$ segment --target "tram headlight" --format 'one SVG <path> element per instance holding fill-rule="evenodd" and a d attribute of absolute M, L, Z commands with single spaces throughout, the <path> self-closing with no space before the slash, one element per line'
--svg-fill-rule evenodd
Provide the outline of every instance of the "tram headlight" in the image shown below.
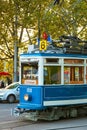
<path fill-rule="evenodd" d="M 24 95 L 24 100 L 27 101 L 29 100 L 29 95 L 27 94 Z"/>

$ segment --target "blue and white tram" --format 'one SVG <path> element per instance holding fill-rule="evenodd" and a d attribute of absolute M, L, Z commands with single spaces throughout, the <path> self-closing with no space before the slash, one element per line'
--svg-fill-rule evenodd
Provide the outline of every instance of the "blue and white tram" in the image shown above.
<path fill-rule="evenodd" d="M 82 106 L 84 106 L 83 109 L 86 109 L 85 105 L 87 105 L 87 55 L 79 54 L 68 54 L 57 52 L 55 53 L 51 51 L 47 52 L 47 51 L 42 52 L 38 51 L 34 52 L 34 51 L 29 53 L 20 55 L 20 101 L 15 110 L 15 115 L 18 114 L 21 116 L 24 116 L 29 119 L 32 120 L 44 119 L 49 120 L 56 120 L 61 118 L 64 117 L 64 118 L 69 117 L 75 117 L 81 112 L 83 113 L 81 109 Z"/>

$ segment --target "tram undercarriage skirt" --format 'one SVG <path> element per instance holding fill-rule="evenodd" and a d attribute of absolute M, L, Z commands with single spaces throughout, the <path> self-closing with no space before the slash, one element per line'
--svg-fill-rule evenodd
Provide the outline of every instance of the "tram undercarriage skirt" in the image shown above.
<path fill-rule="evenodd" d="M 52 108 L 50 109 L 49 109 L 41 111 L 34 111 L 30 112 L 32 111 L 29 112 L 25 112 L 21 114 L 20 113 L 20 117 L 30 120 L 34 121 L 41 120 L 51 120 L 49 121 L 54 120 L 59 120 L 61 118 L 73 117 L 77 117 L 77 110 L 75 109 L 73 109 L 69 111 L 68 109 L 56 108 Z"/>
<path fill-rule="evenodd" d="M 20 118 L 34 121 L 41 120 L 49 120 L 49 121 L 53 120 L 57 120 L 67 118 L 74 118 L 80 116 L 82 117 L 83 116 L 87 115 L 87 106 L 82 107 L 84 106 L 78 106 L 76 107 L 57 107 L 49 108 L 45 110 L 41 110 L 39 111 L 40 110 L 32 111 L 25 111 L 19 115 L 20 117 Z"/>

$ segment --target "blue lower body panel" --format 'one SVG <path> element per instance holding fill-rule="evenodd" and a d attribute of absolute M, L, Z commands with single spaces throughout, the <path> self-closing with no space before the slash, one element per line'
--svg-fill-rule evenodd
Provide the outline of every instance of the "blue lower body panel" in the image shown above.
<path fill-rule="evenodd" d="M 63 85 L 59 86 L 45 86 L 44 89 L 44 100 L 43 105 L 46 106 L 58 106 L 65 105 L 69 105 L 76 104 L 74 105 L 81 104 L 87 104 L 87 85 Z"/>
<path fill-rule="evenodd" d="M 33 110 L 38 110 L 42 109 L 41 110 L 47 107 L 59 106 L 70 105 L 87 104 L 87 85 L 56 85 L 48 86 L 50 85 L 46 86 L 33 86 L 25 85 L 21 85 L 20 88 L 20 102 L 18 106 L 20 108 L 28 109 Z M 30 98 L 29 102 L 24 100 L 24 95 L 27 94 L 28 94 Z"/>
<path fill-rule="evenodd" d="M 41 109 L 43 107 L 42 100 L 43 100 L 42 97 L 43 93 L 42 92 L 42 87 L 34 86 L 24 85 L 20 85 L 20 103 L 18 105 L 19 108 L 32 109 L 32 110 Z M 26 95 L 26 94 L 30 96 L 28 97 L 30 97 L 28 101 L 25 101 L 24 99 L 24 95 Z"/>

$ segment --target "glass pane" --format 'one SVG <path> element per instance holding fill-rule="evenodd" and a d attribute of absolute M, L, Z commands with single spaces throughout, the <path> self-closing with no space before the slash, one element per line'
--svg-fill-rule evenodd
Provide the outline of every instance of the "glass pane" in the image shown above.
<path fill-rule="evenodd" d="M 70 67 L 64 67 L 64 84 L 69 84 L 70 82 Z"/>
<path fill-rule="evenodd" d="M 86 84 L 87 82 L 87 66 L 86 68 Z"/>
<path fill-rule="evenodd" d="M 84 68 L 83 67 L 71 66 L 69 67 L 64 67 L 64 84 L 82 84 L 84 81 L 84 77 L 83 79 L 84 73 Z"/>
<path fill-rule="evenodd" d="M 37 84 L 38 76 L 38 65 L 35 63 L 30 63 L 32 64 L 28 63 L 30 64 L 22 64 L 22 83 L 25 84 Z"/>
<path fill-rule="evenodd" d="M 64 63 L 67 64 L 83 64 L 84 62 L 84 60 L 76 59 L 64 59 Z"/>
<path fill-rule="evenodd" d="M 59 61 L 59 59 L 55 58 L 57 59 L 53 58 L 46 58 L 46 63 L 58 63 Z"/>
<path fill-rule="evenodd" d="M 44 69 L 44 84 L 60 84 L 61 82 L 61 67 L 57 66 L 45 66 Z"/>

